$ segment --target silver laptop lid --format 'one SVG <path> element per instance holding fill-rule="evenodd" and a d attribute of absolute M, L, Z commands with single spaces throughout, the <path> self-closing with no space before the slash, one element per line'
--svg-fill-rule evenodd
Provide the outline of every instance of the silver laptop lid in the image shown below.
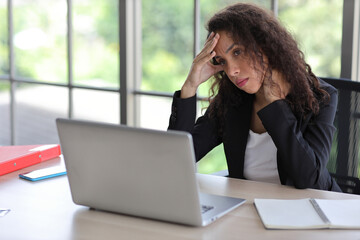
<path fill-rule="evenodd" d="M 195 174 L 195 160 L 191 135 L 183 132 L 167 131 L 161 131 L 135 128 L 119 125 L 64 119 L 56 119 L 58 132 L 66 166 L 73 200 L 76 204 L 88 206 L 97 209 L 156 219 L 194 225 L 202 226 L 201 214 L 197 184 Z"/>

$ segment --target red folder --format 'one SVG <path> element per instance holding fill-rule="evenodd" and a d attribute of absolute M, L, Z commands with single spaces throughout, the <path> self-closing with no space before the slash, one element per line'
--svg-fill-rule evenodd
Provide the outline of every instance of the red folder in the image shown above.
<path fill-rule="evenodd" d="M 24 168 L 41 162 L 47 160 L 57 157 L 61 154 L 60 144 L 50 144 L 48 145 L 26 145 L 4 146 L 0 146 L 0 175 L 2 175 Z"/>

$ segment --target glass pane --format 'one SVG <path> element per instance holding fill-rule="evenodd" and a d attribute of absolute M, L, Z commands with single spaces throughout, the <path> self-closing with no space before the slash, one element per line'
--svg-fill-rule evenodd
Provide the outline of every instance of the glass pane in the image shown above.
<path fill-rule="evenodd" d="M 215 148 L 205 156 L 202 160 L 197 163 L 197 172 L 205 174 L 209 174 L 217 172 L 223 170 L 227 169 L 227 165 L 226 160 L 224 153 L 223 144 L 221 144 Z"/>
<path fill-rule="evenodd" d="M 193 0 L 172 1 L 164 0 L 147 0 L 142 2 L 142 76 L 141 89 L 154 91 L 171 92 L 181 88 L 192 62 L 193 57 Z"/>
<path fill-rule="evenodd" d="M 161 97 L 143 96 L 137 96 L 137 100 L 139 104 L 139 117 L 140 115 L 139 123 L 139 127 L 146 128 L 162 130 L 167 130 L 168 125 L 169 123 L 169 119 L 171 111 L 171 107 L 172 99 L 170 98 Z"/>
<path fill-rule="evenodd" d="M 73 89 L 74 118 L 89 120 L 118 124 L 120 121 L 120 104 L 119 93 L 108 92 L 95 90 Z"/>
<path fill-rule="evenodd" d="M 55 121 L 56 118 L 61 117 L 67 117 L 68 107 L 68 90 L 62 87 L 42 86 L 27 84 L 19 84 L 16 90 L 15 121 L 15 145 L 38 144 L 46 144 L 59 143 Z"/>
<path fill-rule="evenodd" d="M 9 83 L 4 81 L 0 81 L 0 133 L 0 145 L 10 145 L 11 143 L 11 139 L 10 113 L 10 85 Z"/>
<path fill-rule="evenodd" d="M 8 75 L 9 73 L 9 68 L 8 53 L 9 55 L 8 46 L 8 38 L 7 17 L 7 6 L 6 1 L 0 1 L 0 76 L 3 75 Z"/>
<path fill-rule="evenodd" d="M 297 0 L 293 1 L 279 0 L 279 17 L 288 29 L 289 31 L 293 33 L 299 44 L 301 49 L 304 53 L 307 61 L 312 68 L 313 72 L 318 76 L 329 77 L 340 77 L 341 59 L 342 23 L 343 1 L 333 0 Z"/>
<path fill-rule="evenodd" d="M 119 68 L 118 21 L 118 0 L 73 0 L 73 25 L 74 59 L 73 63 L 74 75 L 74 83 L 84 85 L 103 87 L 119 87 Z"/>
<path fill-rule="evenodd" d="M 66 82 L 67 76 L 67 61 L 66 38 L 67 33 L 66 22 L 67 10 L 66 1 L 60 0 L 42 1 L 37 0 L 33 1 L 13 1 L 14 34 L 15 66 L 16 76 L 31 78 L 41 81 L 62 82 Z"/>

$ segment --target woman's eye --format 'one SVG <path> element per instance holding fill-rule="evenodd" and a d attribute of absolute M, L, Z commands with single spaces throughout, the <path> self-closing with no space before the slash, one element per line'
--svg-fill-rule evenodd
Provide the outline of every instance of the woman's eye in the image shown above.
<path fill-rule="evenodd" d="M 235 56 L 237 56 L 241 54 L 241 50 L 235 50 L 234 53 Z"/>

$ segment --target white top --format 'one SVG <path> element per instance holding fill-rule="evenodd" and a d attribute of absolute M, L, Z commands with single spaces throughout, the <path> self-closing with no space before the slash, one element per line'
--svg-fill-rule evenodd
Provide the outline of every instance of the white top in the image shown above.
<path fill-rule="evenodd" d="M 255 133 L 251 130 L 250 130 L 246 149 L 245 153 L 244 170 L 244 177 L 249 180 L 252 180 L 265 182 L 276 183 L 280 184 L 280 179 L 278 174 L 277 165 L 277 149 L 271 137 L 267 132 L 260 134 Z"/>

